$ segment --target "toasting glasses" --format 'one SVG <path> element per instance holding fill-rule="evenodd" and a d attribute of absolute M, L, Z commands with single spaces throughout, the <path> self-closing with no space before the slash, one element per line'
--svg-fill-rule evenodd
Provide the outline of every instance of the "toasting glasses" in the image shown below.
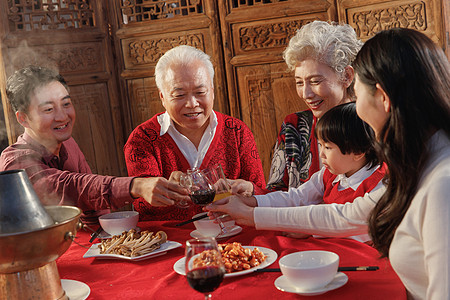
<path fill-rule="evenodd" d="M 202 238 L 198 239 L 191 239 L 186 242 L 186 246 L 185 265 L 186 275 L 189 285 L 194 289 L 204 294 L 206 299 L 211 299 L 211 293 L 219 287 L 225 275 L 225 269 L 222 258 L 215 239 L 213 238 Z"/>
<path fill-rule="evenodd" d="M 193 203 L 203 206 L 206 206 L 214 201 L 231 195 L 230 187 L 226 179 L 222 168 L 220 164 L 219 164 L 214 167 L 202 170 L 196 168 L 188 170 L 186 174 L 182 174 L 180 178 L 180 184 L 190 190 L 190 197 Z M 222 221 L 223 215 L 213 213 L 221 229 L 221 235 L 227 234 L 228 230 Z"/>

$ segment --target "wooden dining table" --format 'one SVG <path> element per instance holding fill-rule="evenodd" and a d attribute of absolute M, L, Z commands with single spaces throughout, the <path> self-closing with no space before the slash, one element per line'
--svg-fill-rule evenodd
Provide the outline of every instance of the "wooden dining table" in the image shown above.
<path fill-rule="evenodd" d="M 242 226 L 242 230 L 239 234 L 218 241 L 221 243 L 238 242 L 245 246 L 265 247 L 275 251 L 279 257 L 267 268 L 279 268 L 278 262 L 281 257 L 290 253 L 307 250 L 325 250 L 337 253 L 340 258 L 339 266 L 379 266 L 378 271 L 352 271 L 344 272 L 348 277 L 348 282 L 341 287 L 316 296 L 304 296 L 279 290 L 274 283 L 277 278 L 283 275 L 279 272 L 253 272 L 245 275 L 225 278 L 219 288 L 211 294 L 213 299 L 347 299 L 406 299 L 405 288 L 387 260 L 379 258 L 378 252 L 370 246 L 351 239 L 341 238 L 313 238 L 299 239 L 283 236 L 279 231 L 261 231 L 251 227 Z M 191 233 L 195 228 L 192 224 L 176 227 L 177 221 L 149 221 L 137 223 L 140 229 L 156 232 L 161 230 L 167 232 L 168 240 L 182 243 L 180 247 L 170 250 L 165 254 L 138 261 L 120 259 L 82 258 L 92 244 L 89 242 L 91 231 L 84 229 L 77 232 L 74 242 L 66 252 L 56 260 L 61 279 L 68 279 L 84 282 L 90 287 L 90 293 L 87 299 L 195 299 L 202 299 L 203 295 L 190 287 L 185 277 L 174 271 L 174 264 L 184 256 L 186 240 L 191 239 Z M 93 243 L 99 243 L 98 239 Z"/>

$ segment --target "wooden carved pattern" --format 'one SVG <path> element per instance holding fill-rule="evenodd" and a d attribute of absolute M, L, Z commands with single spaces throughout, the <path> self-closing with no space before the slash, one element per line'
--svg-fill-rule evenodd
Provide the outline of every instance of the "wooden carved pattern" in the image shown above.
<path fill-rule="evenodd" d="M 314 21 L 312 20 L 293 20 L 293 21 L 273 23 L 271 24 L 263 24 L 255 26 L 240 27 L 239 32 L 240 48 L 244 51 L 258 49 L 279 48 L 279 47 L 286 48 L 290 38 L 295 35 L 296 31 L 305 24 Z"/>
<path fill-rule="evenodd" d="M 243 120 L 250 128 L 253 133 L 257 147 L 263 166 L 265 176 L 268 175 L 271 157 L 271 150 L 276 137 L 276 133 L 275 112 L 273 96 L 273 79 L 271 74 L 267 73 L 268 68 L 264 68 L 263 72 L 260 70 L 243 68 L 243 73 L 239 72 L 247 90 L 247 94 L 242 101 L 243 109 Z M 244 94 L 246 92 L 240 91 Z"/>
<path fill-rule="evenodd" d="M 203 2 L 200 0 L 136 0 L 132 1 L 128 0 L 122 0 L 121 10 L 122 12 L 122 24 L 150 21 L 153 20 L 169 18 L 175 18 L 195 15 L 204 14 Z"/>
<path fill-rule="evenodd" d="M 22 0 L 8 0 L 8 18 L 10 22 L 10 31 L 48 30 L 90 27 L 95 27 L 94 20 L 94 16 L 95 12 L 90 0 L 42 0 L 38 1 Z"/>
<path fill-rule="evenodd" d="M 99 72 L 104 69 L 103 61 L 101 54 L 100 44 L 87 43 L 85 44 L 71 44 L 40 47 L 25 47 L 9 48 L 9 53 L 8 57 L 10 64 L 14 66 L 14 69 L 22 68 L 26 65 L 32 64 L 50 66 L 56 66 L 60 72 L 66 74 L 70 73 Z"/>
<path fill-rule="evenodd" d="M 420 1 L 420 2 L 405 4 L 394 7 L 389 7 L 363 11 L 355 11 L 349 10 L 349 19 L 353 21 L 353 26 L 358 36 L 362 39 L 366 39 L 374 36 L 377 32 L 388 29 L 398 27 L 415 29 L 421 31 L 425 31 L 427 27 L 426 16 L 426 7 L 425 3 Z"/>
<path fill-rule="evenodd" d="M 167 51 L 172 48 L 179 45 L 188 45 L 199 49 L 204 50 L 203 34 L 188 34 L 188 35 L 178 36 L 165 38 L 156 40 L 157 39 L 141 40 L 135 40 L 129 43 L 128 48 L 129 52 L 129 56 L 135 65 L 142 64 L 152 63 L 156 63 L 161 56 Z"/>
<path fill-rule="evenodd" d="M 277 3 L 282 2 L 289 2 L 289 1 L 293 2 L 297 0 L 231 0 L 231 6 L 232 8 L 247 7 L 260 5 Z"/>
<path fill-rule="evenodd" d="M 135 127 L 147 120 L 157 113 L 164 111 L 164 108 L 161 103 L 158 90 L 154 82 L 154 78 L 145 78 L 144 80 L 140 79 L 133 80 L 132 84 L 128 86 L 133 89 L 132 92 L 133 96 L 132 103 L 132 113 L 133 127 Z M 149 84 L 149 81 L 153 82 L 153 84 Z M 138 83 L 142 82 L 142 84 Z"/>
<path fill-rule="evenodd" d="M 242 103 L 247 106 L 243 111 L 245 111 L 244 121 L 248 122 L 248 124 L 254 132 L 262 132 L 267 131 L 266 126 L 271 122 L 267 120 L 273 120 L 275 113 L 273 98 L 273 88 L 272 90 L 273 79 L 270 74 L 262 74 L 258 72 L 250 72 L 245 77 L 248 93 L 247 100 Z M 258 135 L 257 139 L 262 138 L 262 137 Z M 263 128 L 258 128 L 262 126 Z M 249 118 L 249 120 L 245 119 Z"/>
<path fill-rule="evenodd" d="M 60 69 L 60 72 L 64 73 L 75 72 L 82 72 L 87 71 L 91 72 L 96 71 L 102 71 L 102 60 L 100 56 L 101 51 L 98 47 L 94 47 L 91 45 L 87 46 L 83 46 L 77 47 L 75 46 L 63 48 L 56 51 L 49 53 L 50 58 L 56 62 Z"/>
<path fill-rule="evenodd" d="M 267 77 L 265 77 L 253 79 L 248 80 L 248 86 L 249 96 L 251 107 L 253 103 L 253 102 L 258 100 L 264 92 L 265 93 L 270 92 L 271 90 L 271 79 L 268 75 Z"/>

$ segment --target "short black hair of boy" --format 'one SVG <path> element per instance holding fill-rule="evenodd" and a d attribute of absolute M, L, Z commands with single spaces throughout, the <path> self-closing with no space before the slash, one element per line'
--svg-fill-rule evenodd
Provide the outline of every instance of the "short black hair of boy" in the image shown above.
<path fill-rule="evenodd" d="M 326 142 L 332 142 L 338 146 L 342 154 L 348 154 L 352 153 L 357 154 L 365 153 L 365 155 L 369 169 L 377 166 L 380 162 L 374 148 L 374 133 L 370 126 L 362 120 L 359 117 L 356 112 L 356 106 L 355 102 L 351 102 L 335 106 L 324 114 L 317 122 L 314 133 L 317 139 L 320 139 Z"/>

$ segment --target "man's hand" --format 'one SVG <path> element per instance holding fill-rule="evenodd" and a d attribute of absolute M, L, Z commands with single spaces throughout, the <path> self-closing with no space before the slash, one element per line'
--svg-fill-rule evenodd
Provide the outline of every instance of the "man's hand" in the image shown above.
<path fill-rule="evenodd" d="M 236 179 L 234 180 L 228 179 L 228 183 L 229 182 L 231 186 L 231 190 L 232 194 L 236 195 L 240 195 L 247 196 L 249 197 L 253 195 L 254 189 L 253 183 L 252 182 L 241 179 Z"/>
<path fill-rule="evenodd" d="M 169 180 L 162 177 L 136 178 L 132 182 L 130 194 L 134 197 L 142 197 L 153 206 L 157 206 L 157 207 L 174 205 L 177 201 L 190 201 L 189 192 L 186 188 L 180 186 L 176 179 L 177 174 L 173 172 Z M 178 179 L 179 181 L 179 174 Z"/>

